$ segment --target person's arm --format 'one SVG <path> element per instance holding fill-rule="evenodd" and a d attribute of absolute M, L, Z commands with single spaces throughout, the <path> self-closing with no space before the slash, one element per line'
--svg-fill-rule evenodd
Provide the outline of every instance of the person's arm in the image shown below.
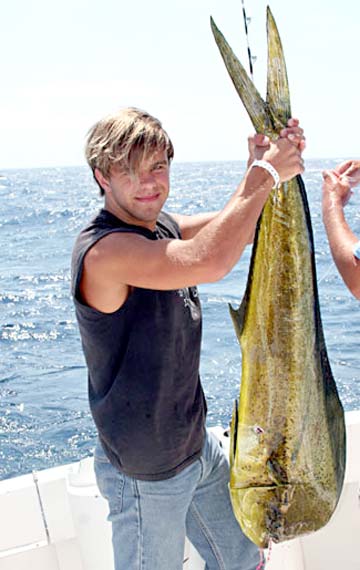
<path fill-rule="evenodd" d="M 170 213 L 179 226 L 181 234 L 182 239 L 184 240 L 193 238 L 200 230 L 210 222 L 219 214 L 219 211 L 209 212 L 201 213 L 193 215 L 186 215 Z"/>
<path fill-rule="evenodd" d="M 241 256 L 274 183 L 271 174 L 262 168 L 254 167 L 249 170 L 226 206 L 191 238 L 184 240 L 171 239 L 151 240 L 133 233 L 112 233 L 95 244 L 85 256 L 83 274 L 80 286 L 83 299 L 90 305 L 105 312 L 111 312 L 123 304 L 129 294 L 131 287 L 137 287 L 161 290 L 170 290 L 219 280 L 229 272 Z M 281 181 L 287 181 L 303 171 L 303 161 L 298 146 L 285 139 L 280 139 L 272 143 L 265 149 L 259 148 L 255 157 L 270 162 L 278 172 Z"/>
<path fill-rule="evenodd" d="M 219 212 L 207 212 L 194 215 L 183 215 L 170 213 L 178 224 L 182 235 L 182 239 L 191 239 L 206 225 L 214 219 Z M 286 127 L 280 133 L 280 138 L 286 138 L 291 142 L 296 142 L 301 152 L 305 149 L 305 139 L 303 135 L 303 129 L 299 127 L 299 120 L 295 118 L 290 118 Z M 262 148 L 265 149 L 269 147 L 270 139 L 260 134 L 249 137 L 248 141 L 249 145 L 249 151 L 248 168 L 255 158 L 256 149 Z M 248 243 L 253 243 L 254 232 L 250 236 Z"/>
<path fill-rule="evenodd" d="M 344 211 L 344 207 L 348 200 L 351 194 L 351 186 L 347 176 L 340 175 L 338 170 L 323 171 L 323 186 L 322 209 L 323 219 L 333 259 L 344 282 L 351 292 L 356 298 L 360 299 L 360 262 L 353 254 L 353 247 L 358 241 L 358 239 L 349 226 L 345 218 Z M 348 170 L 352 165 L 348 165 L 344 170 Z M 353 182 L 354 184 L 357 175 L 355 170 L 355 176 Z M 360 176 L 360 169 L 358 173 Z"/>

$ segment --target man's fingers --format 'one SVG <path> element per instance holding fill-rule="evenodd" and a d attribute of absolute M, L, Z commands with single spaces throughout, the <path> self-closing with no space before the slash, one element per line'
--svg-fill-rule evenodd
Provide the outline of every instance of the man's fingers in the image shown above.
<path fill-rule="evenodd" d="M 294 126 L 285 128 L 280 131 L 280 138 L 286 138 L 300 150 L 301 152 L 305 149 L 306 145 L 303 129 L 297 126 Z M 299 123 L 296 119 L 296 125 Z"/>
<path fill-rule="evenodd" d="M 305 138 L 303 139 L 302 139 L 298 145 L 300 151 L 303 152 L 305 150 L 306 146 L 306 142 Z"/>
<path fill-rule="evenodd" d="M 269 147 L 270 143 L 270 139 L 266 136 L 261 134 L 255 134 L 248 137 L 248 146 L 249 154 L 248 165 L 250 165 L 255 158 L 257 148 L 264 148 L 262 149 Z"/>
<path fill-rule="evenodd" d="M 325 182 L 331 182 L 335 183 L 339 180 L 339 176 L 337 172 L 334 170 L 333 170 L 327 169 L 329 170 L 324 170 L 322 173 L 323 178 Z"/>
<path fill-rule="evenodd" d="M 287 125 L 289 127 L 297 127 L 299 124 L 299 119 L 295 118 L 293 118 L 293 117 L 289 119 Z"/>
<path fill-rule="evenodd" d="M 344 174 L 351 166 L 353 161 L 351 160 L 349 160 L 342 163 L 335 168 L 335 171 L 339 173 L 340 174 Z"/>
<path fill-rule="evenodd" d="M 254 134 L 256 135 L 249 136 L 248 140 L 249 142 L 249 148 L 253 148 L 253 149 L 257 146 L 266 147 L 270 145 L 270 139 L 266 135 L 260 134 Z"/>
<path fill-rule="evenodd" d="M 354 187 L 360 184 L 360 160 L 347 160 L 336 167 L 335 170 L 341 177 L 343 182 L 351 187 Z"/>
<path fill-rule="evenodd" d="M 346 184 L 350 186 L 354 187 L 360 184 L 360 181 L 358 177 L 352 176 L 350 175 L 352 174 L 347 174 L 345 171 L 345 174 L 340 174 L 341 180 Z"/>
<path fill-rule="evenodd" d="M 322 170 L 322 176 L 324 181 L 326 181 L 326 180 L 329 176 L 329 175 L 328 171 L 324 170 L 323 172 Z"/>
<path fill-rule="evenodd" d="M 291 127 L 293 128 L 286 127 L 288 128 L 283 128 L 280 132 L 280 136 L 284 138 L 285 137 L 290 136 L 288 135 L 293 134 L 296 136 L 302 137 L 304 132 L 304 131 L 302 128 L 298 127 Z"/>

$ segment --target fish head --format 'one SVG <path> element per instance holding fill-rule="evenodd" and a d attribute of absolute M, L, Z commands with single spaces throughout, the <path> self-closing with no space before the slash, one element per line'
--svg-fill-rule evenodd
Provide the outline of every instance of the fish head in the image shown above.
<path fill-rule="evenodd" d="M 325 492 L 323 499 L 314 501 L 314 492 L 312 487 L 304 484 L 290 483 L 289 484 L 258 487 L 238 488 L 230 486 L 230 495 L 234 513 L 244 533 L 260 548 L 267 548 L 271 541 L 276 543 L 316 531 L 327 523 L 333 513 L 334 507 L 333 501 L 329 500 Z"/>

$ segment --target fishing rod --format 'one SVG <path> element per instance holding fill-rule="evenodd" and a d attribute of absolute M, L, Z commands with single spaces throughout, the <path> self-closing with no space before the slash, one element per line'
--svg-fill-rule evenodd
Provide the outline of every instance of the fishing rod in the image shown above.
<path fill-rule="evenodd" d="M 251 18 L 247 16 L 245 5 L 245 1 L 241 0 L 242 4 L 242 8 L 244 25 L 247 43 L 247 47 L 249 66 L 251 78 L 254 83 L 253 63 L 256 61 L 256 56 L 253 56 L 251 52 L 250 43 L 249 39 L 248 26 L 251 22 Z M 330 263 L 329 267 L 325 270 L 322 276 L 317 280 L 318 284 L 319 284 L 334 273 L 336 273 L 336 267 L 335 263 Z"/>
<path fill-rule="evenodd" d="M 244 24 L 245 31 L 247 43 L 247 48 L 249 65 L 250 73 L 252 81 L 254 81 L 253 70 L 253 62 L 255 62 L 257 57 L 253 56 L 252 57 L 249 39 L 248 28 L 248 23 L 252 22 L 251 21 L 251 18 L 247 17 L 244 0 L 242 0 L 242 8 Z"/>

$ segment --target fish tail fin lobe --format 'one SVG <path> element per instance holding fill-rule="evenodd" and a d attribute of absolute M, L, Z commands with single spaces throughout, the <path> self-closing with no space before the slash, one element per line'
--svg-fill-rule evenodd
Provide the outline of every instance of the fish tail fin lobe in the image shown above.
<path fill-rule="evenodd" d="M 248 113 L 256 131 L 262 133 L 271 134 L 272 130 L 272 126 L 269 120 L 269 114 L 266 103 L 265 103 L 251 79 L 249 77 L 245 69 L 236 56 L 225 38 L 221 32 L 217 27 L 211 16 L 211 27 L 215 40 L 228 72 L 237 92 L 245 107 Z"/>
<path fill-rule="evenodd" d="M 276 23 L 269 6 L 267 8 L 267 35 L 268 57 L 267 92 L 267 102 L 270 110 L 275 120 L 274 127 L 277 131 L 287 124 L 287 122 L 291 115 L 290 94 L 285 60 L 281 41 Z"/>

